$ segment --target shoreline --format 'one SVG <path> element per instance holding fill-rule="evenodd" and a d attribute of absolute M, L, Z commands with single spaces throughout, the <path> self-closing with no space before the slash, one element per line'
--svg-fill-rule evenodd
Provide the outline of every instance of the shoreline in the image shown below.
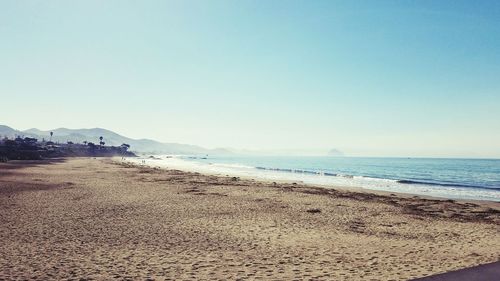
<path fill-rule="evenodd" d="M 392 191 L 374 189 L 355 186 L 345 186 L 329 184 L 323 184 L 305 183 L 302 181 L 297 181 L 285 179 L 275 179 L 273 180 L 262 177 L 227 173 L 229 174 L 214 171 L 212 172 L 201 171 L 194 168 L 172 167 L 154 165 L 154 163 L 149 163 L 141 164 L 128 158 L 121 160 L 117 157 L 113 157 L 113 160 L 119 162 L 126 161 L 126 162 L 140 167 L 145 166 L 167 170 L 178 170 L 190 173 L 198 173 L 204 175 L 222 177 L 237 177 L 243 179 L 256 181 L 271 184 L 274 182 L 284 184 L 298 184 L 318 188 L 338 190 L 349 192 L 356 192 L 369 193 L 384 196 L 396 196 L 404 198 L 419 198 L 431 200 L 454 201 L 468 203 L 480 204 L 500 210 L 500 201 L 497 201 L 485 199 L 450 198 L 406 192 Z M 148 161 L 163 160 L 158 158 L 151 158 L 143 157 L 145 158 L 140 160 L 150 160 Z"/>
<path fill-rule="evenodd" d="M 69 158 L 46 161 L 0 163 L 0 222 L 3 226 L 0 231 L 0 279 L 68 279 L 89 278 L 99 280 L 124 279 L 184 280 L 197 279 L 209 280 L 302 279 L 329 280 L 408 280 L 500 260 L 498 253 L 500 212 L 485 205 L 457 201 L 389 196 L 287 183 L 271 183 L 232 177 L 220 177 L 176 170 L 167 170 L 116 162 L 110 158 Z"/>
<path fill-rule="evenodd" d="M 495 221 L 500 225 L 500 202 L 484 200 L 458 199 L 453 199 L 406 193 L 367 189 L 359 187 L 326 186 L 295 182 L 287 180 L 273 181 L 252 177 L 225 175 L 218 173 L 205 173 L 194 170 L 184 170 L 177 168 L 169 168 L 145 164 L 143 165 L 125 160 L 125 163 L 112 157 L 112 161 L 119 165 L 125 164 L 125 166 L 130 165 L 138 169 L 145 171 L 171 171 L 184 173 L 187 175 L 214 177 L 224 180 L 235 180 L 246 185 L 259 184 L 273 188 L 284 188 L 299 193 L 304 190 L 307 193 L 329 196 L 351 197 L 360 200 L 373 200 L 381 202 L 393 204 L 393 199 L 399 199 L 408 202 L 419 202 L 416 204 L 435 203 L 447 203 L 447 204 L 460 206 L 469 204 L 486 208 L 499 216 Z"/>

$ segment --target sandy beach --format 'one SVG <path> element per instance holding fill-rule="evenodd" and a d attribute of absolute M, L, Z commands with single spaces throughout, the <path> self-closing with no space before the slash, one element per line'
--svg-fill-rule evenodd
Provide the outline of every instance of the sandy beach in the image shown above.
<path fill-rule="evenodd" d="M 289 183 L 270 183 L 231 177 L 219 177 L 188 172 L 140 167 L 106 158 L 73 158 L 48 161 L 14 161 L 0 165 L 0 279 L 79 280 L 369 280 L 406 280 L 500 260 L 500 203 L 426 199 L 418 197 L 321 188 Z"/>

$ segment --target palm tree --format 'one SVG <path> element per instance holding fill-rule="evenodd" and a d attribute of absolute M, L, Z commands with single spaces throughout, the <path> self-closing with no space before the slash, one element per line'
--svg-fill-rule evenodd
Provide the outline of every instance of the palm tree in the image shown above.
<path fill-rule="evenodd" d="M 100 141 L 100 146 L 104 145 L 103 144 L 103 137 L 101 136 L 99 137 Z"/>

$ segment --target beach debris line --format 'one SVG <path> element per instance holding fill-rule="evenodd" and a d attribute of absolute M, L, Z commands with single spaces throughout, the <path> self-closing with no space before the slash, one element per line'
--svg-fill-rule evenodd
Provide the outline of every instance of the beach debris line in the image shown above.
<path fill-rule="evenodd" d="M 317 208 L 309 208 L 311 209 L 307 209 L 306 212 L 311 213 L 320 213 L 322 212 L 321 209 Z"/>

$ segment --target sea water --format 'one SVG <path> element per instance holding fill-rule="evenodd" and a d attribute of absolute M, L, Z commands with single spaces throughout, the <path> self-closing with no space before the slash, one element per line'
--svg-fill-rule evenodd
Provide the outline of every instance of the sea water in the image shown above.
<path fill-rule="evenodd" d="M 336 186 L 349 187 L 414 194 L 456 199 L 466 199 L 500 201 L 500 159 L 445 159 L 423 158 L 382 158 L 336 157 L 245 156 L 174 156 L 158 155 L 154 158 L 146 158 L 130 160 L 140 162 L 144 159 L 148 165 L 172 168 L 214 174 L 248 177 L 266 180 L 298 182 L 323 186 L 327 188 Z"/>

